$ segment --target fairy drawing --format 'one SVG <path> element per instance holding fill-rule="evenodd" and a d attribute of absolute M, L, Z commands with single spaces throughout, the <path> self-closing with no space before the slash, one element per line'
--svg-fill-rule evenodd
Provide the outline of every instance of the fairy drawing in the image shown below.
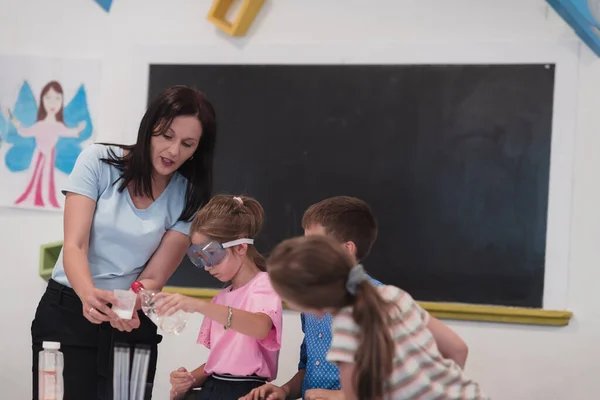
<path fill-rule="evenodd" d="M 64 90 L 58 81 L 51 81 L 46 84 L 41 91 L 38 105 L 28 82 L 24 82 L 20 90 L 14 109 L 8 111 L 8 126 L 3 135 L 5 143 L 12 146 L 6 153 L 5 160 L 7 169 L 12 172 L 22 172 L 34 166 L 28 183 L 23 193 L 15 200 L 14 205 L 31 204 L 36 207 L 53 208 L 60 208 L 57 198 L 57 189 L 55 183 L 55 168 L 67 174 L 71 172 L 78 155 L 82 150 L 81 143 L 91 137 L 93 129 L 87 103 L 85 89 L 82 84 L 70 103 L 65 107 Z"/>

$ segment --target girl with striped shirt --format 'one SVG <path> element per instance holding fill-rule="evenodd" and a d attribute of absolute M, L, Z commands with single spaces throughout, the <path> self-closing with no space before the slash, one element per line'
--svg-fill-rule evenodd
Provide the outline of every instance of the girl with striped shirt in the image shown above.
<path fill-rule="evenodd" d="M 462 369 L 463 361 L 444 358 L 439 348 L 453 340 L 460 340 L 450 329 L 438 321 L 435 336 L 427 326 L 433 318 L 404 291 L 394 286 L 375 287 L 369 283 L 363 267 L 355 264 L 340 245 L 326 236 L 310 236 L 286 240 L 276 247 L 268 261 L 267 268 L 273 287 L 290 307 L 303 311 L 321 314 L 328 312 L 335 316 L 332 325 L 332 342 L 326 360 L 339 366 L 342 389 L 346 400 L 402 399 L 419 400 L 480 400 L 489 399 L 482 391 L 478 384 L 464 375 Z"/>

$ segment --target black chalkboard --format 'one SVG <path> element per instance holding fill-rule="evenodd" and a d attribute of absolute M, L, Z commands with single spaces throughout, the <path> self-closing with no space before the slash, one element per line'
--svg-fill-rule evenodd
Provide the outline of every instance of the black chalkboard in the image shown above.
<path fill-rule="evenodd" d="M 404 288 L 418 300 L 541 307 L 544 283 L 545 245 L 555 65 L 150 65 L 149 98 L 169 85 L 182 84 L 196 87 L 206 93 L 217 109 L 219 128 L 215 173 L 216 193 L 247 194 L 256 197 L 265 207 L 267 220 L 256 246 L 266 253 L 283 238 L 302 234 L 300 223 L 303 212 L 312 203 L 334 195 L 359 196 L 371 205 L 379 223 L 379 238 L 365 264 L 375 279 Z M 169 285 L 222 288 L 222 284 L 186 261 L 169 281 Z"/>

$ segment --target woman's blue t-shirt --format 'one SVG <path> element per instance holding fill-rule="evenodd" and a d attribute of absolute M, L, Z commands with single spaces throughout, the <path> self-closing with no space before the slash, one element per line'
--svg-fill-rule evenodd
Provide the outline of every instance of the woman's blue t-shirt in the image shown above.
<path fill-rule="evenodd" d="M 97 202 L 91 228 L 88 255 L 89 268 L 95 287 L 106 290 L 127 289 L 137 278 L 159 245 L 166 231 L 173 230 L 189 235 L 190 222 L 177 221 L 185 205 L 185 196 L 187 185 L 187 179 L 177 173 L 172 177 L 166 189 L 147 209 L 141 210 L 135 207 L 128 190 L 118 192 L 119 182 L 115 183 L 122 173 L 115 167 L 101 161 L 108 156 L 109 145 L 93 144 L 82 151 L 77 160 L 66 185 L 62 190 L 63 193 L 70 192 L 86 196 Z M 52 278 L 59 283 L 71 287 L 65 274 L 62 249 L 52 274 Z M 113 151 L 119 156 L 123 156 L 123 148 L 112 146 Z"/>

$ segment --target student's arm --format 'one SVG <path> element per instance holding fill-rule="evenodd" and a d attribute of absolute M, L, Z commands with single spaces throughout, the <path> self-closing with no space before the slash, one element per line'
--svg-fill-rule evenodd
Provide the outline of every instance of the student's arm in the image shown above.
<path fill-rule="evenodd" d="M 297 399 L 301 398 L 302 393 L 301 392 L 302 382 L 304 378 L 305 369 L 303 369 L 298 371 L 292 379 L 284 385 L 280 387 L 270 383 L 265 384 L 259 387 L 254 389 L 245 396 L 244 396 L 237 400 L 276 400 Z"/>
<path fill-rule="evenodd" d="M 465 367 L 468 352 L 468 348 L 466 344 L 455 332 L 442 322 L 433 316 L 429 316 L 429 320 L 427 327 L 434 337 L 438 348 L 441 354 L 445 358 L 454 360 L 463 370 Z"/>
<path fill-rule="evenodd" d="M 343 394 L 345 400 L 359 400 L 355 392 L 354 369 L 354 363 L 342 362 L 338 364 L 340 376 L 340 380 Z"/>
<path fill-rule="evenodd" d="M 192 371 L 191 370 L 191 374 L 194 379 L 194 384 L 191 386 L 194 388 L 202 386 L 208 377 L 208 376 L 205 372 L 205 365 L 207 364 L 202 364 L 201 366 Z"/>
<path fill-rule="evenodd" d="M 277 386 L 271 383 L 266 384 L 254 389 L 241 399 L 248 400 L 275 400 L 298 399 L 302 397 L 302 388 L 306 373 L 307 356 L 306 341 L 306 337 L 304 337 L 300 348 L 300 359 L 298 365 L 298 372 L 287 382 L 281 386 Z M 301 326 L 303 334 L 305 334 L 305 321 L 304 314 L 300 314 L 301 318 Z"/>
<path fill-rule="evenodd" d="M 255 279 L 249 289 L 248 298 L 242 309 L 230 307 L 199 299 L 192 298 L 176 294 L 161 293 L 156 296 L 157 301 L 161 300 L 157 305 L 157 311 L 159 315 L 170 315 L 179 310 L 190 312 L 197 312 L 217 323 L 226 326 L 230 323 L 230 329 L 259 340 L 260 345 L 266 349 L 272 351 L 279 350 L 281 346 L 282 322 L 282 303 L 280 298 L 273 289 L 267 275 L 263 274 Z"/>
<path fill-rule="evenodd" d="M 172 399 L 182 399 L 190 389 L 202 386 L 208 377 L 205 372 L 205 363 L 192 371 L 188 371 L 182 367 L 170 374 L 171 393 L 170 394 Z"/>
<path fill-rule="evenodd" d="M 354 363 L 356 355 L 360 345 L 360 338 L 361 334 L 360 329 L 354 320 L 351 309 L 343 309 L 338 312 L 334 318 L 331 326 L 332 338 L 329 350 L 327 354 L 327 361 L 338 366 L 340 377 L 341 391 L 334 391 L 329 395 L 335 398 L 352 399 L 357 399 L 355 391 Z"/>
<path fill-rule="evenodd" d="M 182 384 L 188 389 L 200 387 L 202 386 L 208 377 L 208 376 L 205 372 L 205 365 L 207 364 L 202 364 L 201 366 L 189 372 L 183 367 L 177 370 L 172 372 L 170 376 L 170 382 L 172 386 L 177 387 Z"/>
<path fill-rule="evenodd" d="M 281 387 L 285 393 L 287 399 L 299 399 L 302 394 L 302 384 L 306 373 L 306 369 L 299 369 L 295 375 L 286 383 Z"/>
<path fill-rule="evenodd" d="M 233 308 L 232 313 L 230 329 L 243 334 L 254 338 L 260 340 L 266 339 L 273 327 L 273 322 L 268 315 L 260 312 L 255 313 Z M 224 326 L 227 324 L 229 307 L 204 301 L 200 299 L 194 299 L 198 300 L 196 311 Z"/>
<path fill-rule="evenodd" d="M 297 399 L 301 397 L 302 393 L 302 387 L 304 379 L 306 375 L 307 356 L 306 339 L 305 316 L 302 312 L 300 315 L 301 319 L 301 328 L 303 335 L 303 340 L 300 347 L 300 354 L 297 373 L 286 383 L 281 387 L 285 391 L 287 399 Z"/>
<path fill-rule="evenodd" d="M 307 354 L 306 351 L 306 340 L 304 336 L 300 349 L 300 360 L 298 366 L 298 372 L 286 383 L 279 388 L 271 383 L 268 383 L 260 387 L 254 389 L 243 398 L 245 400 L 255 400 L 259 399 L 274 400 L 299 399 L 302 395 L 302 385 L 305 377 L 306 371 Z M 304 315 L 301 313 L 301 320 L 302 332 L 305 333 L 305 324 Z"/>
<path fill-rule="evenodd" d="M 206 317 L 224 326 L 227 325 L 229 311 L 229 307 L 208 302 L 202 299 L 193 298 L 182 295 L 178 293 L 169 293 L 161 292 L 155 296 L 157 301 L 162 299 L 157 305 L 157 311 L 159 315 L 170 315 L 179 310 L 192 313 L 197 312 L 202 314 Z M 230 329 L 259 340 L 266 339 L 274 325 L 270 317 L 262 312 L 255 313 L 246 311 L 240 309 L 232 308 L 232 313 Z"/>
<path fill-rule="evenodd" d="M 427 328 L 432 334 L 442 357 L 452 360 L 458 364 L 461 369 L 464 369 L 468 353 L 468 348 L 466 344 L 455 332 L 442 322 L 429 314 L 429 312 L 422 308 L 408 293 L 403 292 L 403 300 L 405 307 L 412 307 L 416 309 Z"/>

